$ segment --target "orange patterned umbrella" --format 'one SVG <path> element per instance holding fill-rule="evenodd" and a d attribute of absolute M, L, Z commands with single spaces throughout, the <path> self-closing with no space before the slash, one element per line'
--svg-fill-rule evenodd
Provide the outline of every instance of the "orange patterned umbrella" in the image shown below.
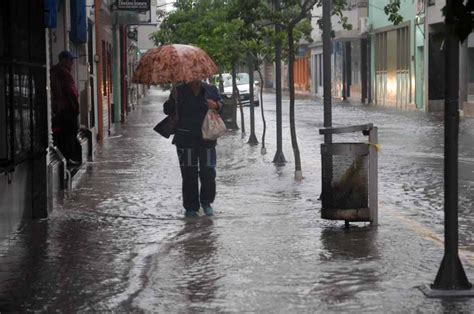
<path fill-rule="evenodd" d="M 189 82 L 195 80 L 200 80 L 211 76 L 217 72 L 218 68 L 208 55 L 201 49 L 195 46 L 178 44 L 166 45 L 148 50 L 142 57 L 133 75 L 132 82 L 141 84 L 152 85 L 166 84 L 170 83 Z"/>

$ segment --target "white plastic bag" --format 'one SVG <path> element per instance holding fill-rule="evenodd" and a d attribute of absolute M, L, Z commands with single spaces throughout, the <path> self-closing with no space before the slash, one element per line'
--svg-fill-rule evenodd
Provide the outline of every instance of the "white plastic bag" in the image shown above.
<path fill-rule="evenodd" d="M 218 113 L 214 109 L 209 109 L 203 121 L 202 128 L 202 134 L 204 140 L 215 140 L 224 134 L 227 130 L 224 122 Z"/>

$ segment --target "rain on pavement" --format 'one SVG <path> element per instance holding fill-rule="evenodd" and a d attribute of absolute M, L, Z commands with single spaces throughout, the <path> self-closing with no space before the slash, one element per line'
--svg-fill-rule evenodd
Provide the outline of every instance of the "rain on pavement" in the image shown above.
<path fill-rule="evenodd" d="M 427 299 L 416 286 L 433 282 L 443 255 L 443 121 L 441 116 L 356 105 L 335 105 L 333 111 L 334 126 L 368 123 L 378 125 L 381 148 L 379 159 L 379 227 L 372 228 L 365 224 L 355 224 L 348 230 L 343 228 L 344 223 L 322 220 L 320 216 L 320 145 L 322 141 L 317 129 L 322 127 L 322 101 L 308 98 L 298 99 L 296 107 L 298 141 L 302 156 L 303 182 L 294 182 L 294 168 L 288 124 L 288 100 L 284 99 L 284 151 L 288 164 L 276 168 L 272 161 L 275 150 L 275 102 L 273 94 L 265 94 L 264 103 L 267 121 L 267 155 L 261 155 L 259 147 L 246 144 L 249 133 L 248 107 L 246 108 L 247 138 L 242 139 L 240 131 L 230 132 L 218 141 L 218 194 L 214 206 L 216 213 L 213 218 L 183 219 L 180 194 L 181 182 L 175 147 L 152 131 L 153 125 L 163 117 L 161 105 L 167 93 L 153 88 L 126 122 L 100 147 L 95 161 L 88 164 L 80 181 L 74 190 L 59 198 L 59 206 L 49 219 L 31 222 L 2 246 L 0 267 L 0 310 L 69 311 L 106 310 L 144 312 L 244 311 L 275 312 L 353 312 L 474 311 L 474 299 L 447 300 Z M 473 206 L 474 199 L 474 120 L 463 119 L 460 128 L 460 253 L 469 281 L 474 282 Z M 257 137 L 262 136 L 260 108 L 256 108 Z M 367 140 L 355 134 L 334 140 Z"/>

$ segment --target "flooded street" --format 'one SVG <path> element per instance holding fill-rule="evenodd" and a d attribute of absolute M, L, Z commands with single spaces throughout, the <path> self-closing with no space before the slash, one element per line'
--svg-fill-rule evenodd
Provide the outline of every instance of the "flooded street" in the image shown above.
<path fill-rule="evenodd" d="M 333 126 L 373 123 L 378 127 L 381 150 L 379 156 L 379 228 L 371 228 L 366 224 L 355 224 L 349 229 L 344 229 L 344 222 L 325 221 L 320 218 L 321 165 L 320 148 L 323 138 L 317 130 L 323 125 L 322 100 L 299 99 L 296 106 L 297 128 L 304 180 L 295 183 L 288 117 L 288 99 L 284 98 L 283 149 L 288 164 L 277 168 L 272 162 L 275 151 L 275 102 L 273 94 L 266 94 L 264 100 L 267 121 L 266 156 L 260 153 L 261 145 L 251 146 L 246 143 L 249 135 L 249 108 L 245 108 L 247 137 L 242 139 L 240 130 L 228 133 L 217 142 L 217 196 L 214 205 L 216 216 L 185 220 L 181 202 L 181 181 L 176 151 L 170 140 L 158 136 L 151 128 L 164 116 L 161 105 L 168 93 L 153 89 L 129 119 L 100 147 L 95 161 L 89 163 L 75 189 L 61 197 L 59 206 L 50 218 L 28 224 L 2 248 L 0 260 L 0 311 L 97 311 L 101 310 L 147 312 L 307 312 L 437 312 L 474 311 L 474 299 L 447 300 L 427 299 L 416 286 L 433 283 L 443 255 L 443 118 L 439 116 L 417 112 L 401 112 L 382 108 L 336 104 L 333 110 Z M 461 257 L 468 277 L 474 283 L 474 120 L 462 119 L 460 127 L 460 197 L 459 208 Z M 334 138 L 334 141 L 368 141 L 364 136 L 353 134 Z M 261 143 L 262 125 L 259 106 L 256 110 L 257 137 Z"/>

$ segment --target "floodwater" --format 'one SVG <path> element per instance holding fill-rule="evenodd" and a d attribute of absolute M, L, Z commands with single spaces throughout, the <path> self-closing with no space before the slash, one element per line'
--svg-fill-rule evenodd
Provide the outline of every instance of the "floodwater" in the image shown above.
<path fill-rule="evenodd" d="M 29 223 L 2 248 L 0 260 L 0 310 L 63 311 L 195 312 L 199 311 L 236 312 L 250 311 L 267 312 L 443 312 L 474 311 L 474 299 L 444 300 L 427 299 L 416 287 L 433 282 L 443 254 L 443 122 L 440 116 L 353 105 L 335 105 L 333 111 L 334 126 L 373 123 L 379 127 L 380 154 L 379 159 L 379 227 L 372 228 L 362 222 L 344 230 L 344 222 L 323 221 L 320 216 L 321 167 L 318 128 L 322 127 L 322 104 L 321 100 L 301 99 L 297 101 L 297 129 L 304 181 L 295 182 L 286 100 L 284 104 L 284 153 L 288 163 L 280 168 L 271 163 L 275 152 L 275 119 L 274 94 L 265 95 L 267 126 L 266 155 L 261 155 L 261 145 L 251 146 L 246 143 L 249 133 L 248 108 L 246 108 L 247 136 L 243 139 L 239 131 L 230 132 L 218 141 L 218 195 L 214 206 L 216 214 L 213 218 L 183 219 L 180 196 L 181 182 L 175 147 L 152 131 L 153 125 L 163 117 L 161 106 L 167 93 L 151 89 L 149 96 L 110 139 L 103 144 L 95 161 L 89 164 L 74 190 L 60 197 L 58 207 L 49 219 Z M 473 206 L 474 202 L 474 120 L 463 119 L 460 128 L 460 253 L 468 278 L 474 282 Z M 334 141 L 368 141 L 361 134 L 334 137 Z M 262 122 L 257 119 L 257 136 L 260 141 Z M 260 118 L 260 107 L 255 114 Z"/>

